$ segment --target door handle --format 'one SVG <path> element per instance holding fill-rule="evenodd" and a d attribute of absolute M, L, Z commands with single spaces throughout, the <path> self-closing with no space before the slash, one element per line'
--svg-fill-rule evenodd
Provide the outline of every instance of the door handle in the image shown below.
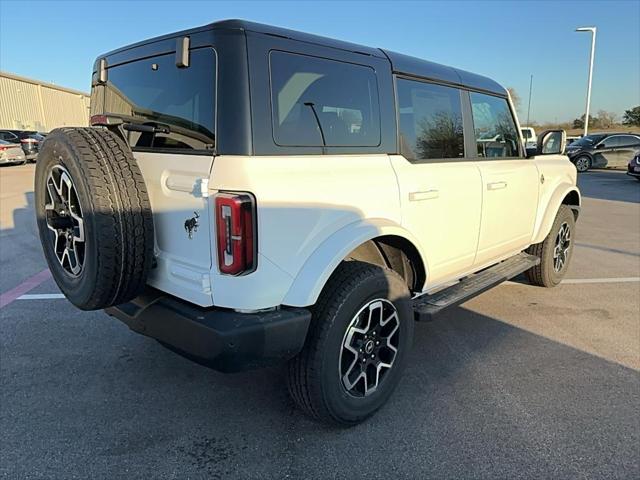
<path fill-rule="evenodd" d="M 507 187 L 507 182 L 503 181 L 488 183 L 486 188 L 489 190 L 496 190 L 503 189 Z"/>
<path fill-rule="evenodd" d="M 409 201 L 420 201 L 437 198 L 439 197 L 439 191 L 436 189 L 429 189 L 431 190 L 410 192 L 409 195 Z"/>

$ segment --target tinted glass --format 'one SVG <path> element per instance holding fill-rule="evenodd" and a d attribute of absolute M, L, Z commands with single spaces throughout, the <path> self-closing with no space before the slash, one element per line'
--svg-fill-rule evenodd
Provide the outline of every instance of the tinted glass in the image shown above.
<path fill-rule="evenodd" d="M 479 157 L 516 157 L 520 155 L 518 147 L 519 141 L 515 124 L 506 99 L 478 93 L 471 92 L 471 99 L 475 134 Z"/>
<path fill-rule="evenodd" d="M 640 145 L 640 138 L 630 135 L 625 135 L 618 137 L 620 138 L 619 143 L 620 146 L 635 146 Z"/>
<path fill-rule="evenodd" d="M 573 142 L 573 145 L 577 146 L 590 147 L 594 146 L 596 144 L 602 140 L 605 136 L 606 135 L 589 135 L 584 137 L 583 137 Z"/>
<path fill-rule="evenodd" d="M 271 55 L 271 96 L 274 137 L 276 144 L 284 146 L 323 146 L 323 137 L 327 146 L 376 146 L 380 144 L 380 124 L 377 83 L 374 70 L 368 67 L 302 55 L 273 51 Z"/>
<path fill-rule="evenodd" d="M 528 130 L 522 130 L 522 134 L 524 139 L 526 140 L 531 138 L 532 136 L 530 131 Z"/>
<path fill-rule="evenodd" d="M 612 136 L 614 137 L 609 137 L 605 139 L 602 143 L 602 147 L 605 148 L 612 148 L 617 147 L 622 145 L 622 140 L 620 136 Z"/>
<path fill-rule="evenodd" d="M 430 159 L 459 158 L 464 157 L 464 142 L 460 93 L 458 89 L 437 85 L 403 79 L 397 79 L 399 114 L 400 147 L 402 155 L 409 159 Z"/>
<path fill-rule="evenodd" d="M 161 124 L 169 127 L 170 133 L 150 133 L 130 132 L 130 144 L 134 147 L 142 147 L 156 149 L 208 150 L 214 149 L 216 64 L 215 53 L 210 47 L 190 51 L 190 66 L 186 68 L 178 68 L 175 64 L 175 54 L 162 55 L 109 68 L 107 88 L 99 85 L 95 88 L 104 90 L 102 112 L 120 115 L 138 123 Z"/>

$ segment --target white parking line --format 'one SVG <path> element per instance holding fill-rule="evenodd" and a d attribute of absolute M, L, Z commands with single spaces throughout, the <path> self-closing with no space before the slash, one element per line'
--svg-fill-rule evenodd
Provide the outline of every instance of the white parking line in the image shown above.
<path fill-rule="evenodd" d="M 566 279 L 561 281 L 561 284 L 597 284 L 620 283 L 631 283 L 640 282 L 640 277 L 619 277 L 617 278 L 595 278 L 573 279 Z M 505 284 L 514 285 L 523 285 L 519 282 L 510 281 L 505 282 Z"/>
<path fill-rule="evenodd" d="M 563 284 L 597 284 L 620 283 L 633 283 L 640 282 L 640 277 L 619 277 L 617 278 L 595 278 L 573 279 L 567 279 L 560 282 Z M 17 300 L 42 300 L 61 299 L 65 298 L 63 294 L 58 293 L 54 294 L 25 294 L 17 298 Z M 523 285 L 518 282 L 508 281 L 504 284 L 515 285 Z"/>
<path fill-rule="evenodd" d="M 578 284 L 601 283 L 623 283 L 640 282 L 640 277 L 621 277 L 619 278 L 601 278 L 579 279 L 568 279 L 561 282 L 563 284 Z"/>
<path fill-rule="evenodd" d="M 60 299 L 64 298 L 64 294 L 58 293 L 60 294 L 25 294 L 17 298 L 17 300 L 43 300 L 56 299 Z"/>

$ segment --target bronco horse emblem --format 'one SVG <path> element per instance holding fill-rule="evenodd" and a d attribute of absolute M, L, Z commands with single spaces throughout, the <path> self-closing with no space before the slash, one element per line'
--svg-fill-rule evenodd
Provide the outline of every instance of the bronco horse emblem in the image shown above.
<path fill-rule="evenodd" d="M 198 221 L 199 217 L 198 213 L 194 211 L 194 217 L 187 219 L 184 224 L 184 228 L 188 235 L 188 238 L 191 239 L 193 238 L 193 233 L 197 232 L 199 224 Z"/>

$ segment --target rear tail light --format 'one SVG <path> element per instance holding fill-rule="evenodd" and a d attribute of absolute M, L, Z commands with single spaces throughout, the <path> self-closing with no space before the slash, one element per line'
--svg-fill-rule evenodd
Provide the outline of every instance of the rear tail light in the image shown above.
<path fill-rule="evenodd" d="M 7 145 L 6 145 L 0 145 L 0 151 L 1 151 L 7 150 L 14 147 Z"/>
<path fill-rule="evenodd" d="M 257 245 L 256 236 L 256 208 L 254 198 L 248 193 L 219 193 L 215 196 L 218 266 L 221 273 L 229 275 L 240 275 L 249 273 L 255 270 L 256 266 Z"/>

